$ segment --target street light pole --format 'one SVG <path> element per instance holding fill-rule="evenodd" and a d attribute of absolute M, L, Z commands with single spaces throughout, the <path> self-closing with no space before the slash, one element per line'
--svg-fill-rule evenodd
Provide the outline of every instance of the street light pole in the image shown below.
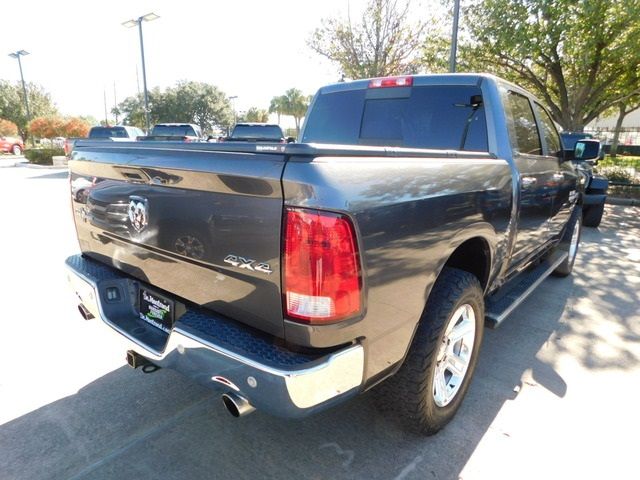
<path fill-rule="evenodd" d="M 142 25 L 142 21 L 153 21 L 160 17 L 152 12 L 135 19 L 131 19 L 121 24 L 124 26 L 130 28 L 138 25 L 142 65 L 143 83 L 145 110 L 145 119 L 147 134 L 150 130 L 149 108 L 148 101 L 148 93 L 146 75 L 146 70 L 143 38 Z"/>
<path fill-rule="evenodd" d="M 142 29 L 142 16 L 138 20 L 139 34 L 141 54 L 142 64 L 143 87 L 144 93 L 145 113 L 146 129 L 148 135 L 150 131 L 149 109 L 148 100 L 148 95 L 146 75 L 146 70 L 144 50 L 143 36 Z"/>
<path fill-rule="evenodd" d="M 235 100 L 239 97 L 237 96 L 230 96 L 229 99 L 230 100 L 232 101 L 232 105 L 234 116 L 234 124 L 237 123 L 237 116 Z"/>
<path fill-rule="evenodd" d="M 9 56 L 18 60 L 22 86 L 27 118 L 28 123 L 31 119 L 31 117 L 29 108 L 27 92 L 23 74 L 23 70 L 21 64 L 21 56 L 29 55 L 29 52 L 24 50 L 20 50 L 9 54 Z"/>
<path fill-rule="evenodd" d="M 458 32 L 459 15 L 460 5 L 460 0 L 455 0 L 454 5 L 454 12 L 452 32 L 451 46 L 450 59 L 450 65 L 449 69 L 450 73 L 455 73 L 456 71 L 457 40 Z"/>

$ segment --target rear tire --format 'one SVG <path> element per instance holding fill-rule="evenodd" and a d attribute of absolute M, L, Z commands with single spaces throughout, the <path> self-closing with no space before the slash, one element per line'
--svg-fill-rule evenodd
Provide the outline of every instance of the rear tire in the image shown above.
<path fill-rule="evenodd" d="M 573 213 L 568 226 L 561 241 L 555 249 L 569 253 L 567 257 L 552 273 L 554 276 L 565 277 L 571 274 L 577 253 L 581 237 L 582 225 L 582 220 L 583 216 L 581 207 L 577 206 Z"/>
<path fill-rule="evenodd" d="M 444 427 L 454 416 L 461 404 L 468 388 L 476 366 L 483 333 L 484 321 L 484 307 L 483 292 L 477 277 L 467 272 L 452 268 L 445 268 L 437 280 L 433 288 L 407 356 L 399 371 L 380 385 L 376 400 L 381 410 L 395 414 L 399 420 L 408 430 L 427 435 L 433 435 Z"/>
<path fill-rule="evenodd" d="M 583 225 L 587 227 L 598 227 L 600 224 L 603 216 L 604 210 L 604 203 L 601 204 L 591 205 L 583 209 Z"/>
<path fill-rule="evenodd" d="M 22 148 L 18 145 L 14 145 L 12 148 L 12 153 L 17 156 L 17 155 L 21 155 L 22 151 Z"/>

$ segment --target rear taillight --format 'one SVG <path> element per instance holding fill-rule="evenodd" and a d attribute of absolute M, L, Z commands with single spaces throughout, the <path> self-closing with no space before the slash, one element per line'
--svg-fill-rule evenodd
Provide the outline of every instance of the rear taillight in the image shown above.
<path fill-rule="evenodd" d="M 361 289 L 362 283 L 360 265 L 354 227 L 346 216 L 338 214 L 307 209 L 287 208 L 285 212 L 283 274 L 284 308 L 286 316 L 292 320 L 314 324 L 335 322 L 355 316 L 361 311 Z"/>
<path fill-rule="evenodd" d="M 391 77 L 377 78 L 370 80 L 368 87 L 371 88 L 377 88 L 400 87 L 408 87 L 412 86 L 413 82 L 413 77 L 409 76 L 398 76 L 396 77 Z"/>

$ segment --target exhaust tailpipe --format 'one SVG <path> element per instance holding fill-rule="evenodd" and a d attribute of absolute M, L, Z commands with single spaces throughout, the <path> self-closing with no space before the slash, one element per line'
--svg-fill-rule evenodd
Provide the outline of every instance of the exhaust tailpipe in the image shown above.
<path fill-rule="evenodd" d="M 90 320 L 94 318 L 93 314 L 82 304 L 78 304 L 78 309 L 82 317 L 86 320 Z"/>
<path fill-rule="evenodd" d="M 233 417 L 238 418 L 249 414 L 255 411 L 255 407 L 250 404 L 247 399 L 237 394 L 229 392 L 222 395 L 222 399 L 225 406 L 228 411 Z"/>

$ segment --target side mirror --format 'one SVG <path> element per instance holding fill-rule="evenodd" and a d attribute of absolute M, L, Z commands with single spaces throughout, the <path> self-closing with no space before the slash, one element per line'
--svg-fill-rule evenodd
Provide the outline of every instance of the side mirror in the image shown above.
<path fill-rule="evenodd" d="M 593 161 L 598 159 L 600 154 L 600 143 L 598 140 L 588 139 L 581 139 L 576 142 L 574 149 L 574 159 L 580 161 Z"/>
<path fill-rule="evenodd" d="M 296 139 L 293 137 L 287 137 L 286 139 L 286 143 L 295 143 Z"/>

